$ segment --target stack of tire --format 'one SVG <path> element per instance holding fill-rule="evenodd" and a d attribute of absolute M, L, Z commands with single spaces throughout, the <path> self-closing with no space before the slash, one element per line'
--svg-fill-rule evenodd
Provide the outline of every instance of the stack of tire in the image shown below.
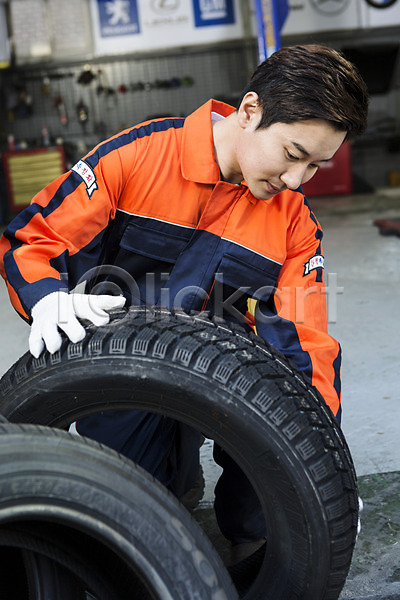
<path fill-rule="evenodd" d="M 0 573 L 1 598 L 76 600 L 185 600 L 334 600 L 339 597 L 348 573 L 357 534 L 358 500 L 356 474 L 344 436 L 321 396 L 285 357 L 252 333 L 203 314 L 192 315 L 156 308 L 133 307 L 127 312 L 115 311 L 109 324 L 101 328 L 88 325 L 86 339 L 76 344 L 65 339 L 60 351 L 51 355 L 45 351 L 37 360 L 27 352 L 0 380 L 0 412 L 8 421 L 0 424 L 0 546 L 3 568 Z M 130 408 L 160 413 L 192 426 L 217 443 L 237 462 L 252 483 L 263 507 L 268 540 L 244 579 L 239 569 L 225 567 L 201 527 L 165 489 L 137 466 L 105 447 L 63 431 L 78 418 L 101 411 Z"/>

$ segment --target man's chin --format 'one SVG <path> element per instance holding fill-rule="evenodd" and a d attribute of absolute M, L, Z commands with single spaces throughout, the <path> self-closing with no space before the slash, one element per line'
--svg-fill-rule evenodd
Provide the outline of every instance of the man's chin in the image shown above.
<path fill-rule="evenodd" d="M 260 181 L 259 185 L 249 186 L 251 192 L 254 197 L 260 200 L 265 201 L 269 200 L 279 194 L 283 190 L 278 190 L 272 186 L 268 182 L 264 182 L 264 184 Z"/>
<path fill-rule="evenodd" d="M 280 192 L 273 193 L 267 192 L 265 189 L 264 191 L 256 190 L 252 191 L 250 188 L 250 190 L 253 196 L 257 199 L 262 201 L 266 201 L 271 199 L 279 193 Z"/>

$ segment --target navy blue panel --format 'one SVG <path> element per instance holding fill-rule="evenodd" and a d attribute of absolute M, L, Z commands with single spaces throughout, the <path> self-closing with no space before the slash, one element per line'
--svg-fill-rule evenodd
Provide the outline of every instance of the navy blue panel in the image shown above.
<path fill-rule="evenodd" d="M 178 226 L 168 223 L 152 219 L 135 218 L 126 228 L 120 243 L 121 247 L 127 250 L 152 258 L 157 258 L 163 261 L 174 263 L 180 254 L 184 249 L 193 233 L 194 229 Z"/>
<path fill-rule="evenodd" d="M 304 203 L 310 211 L 310 217 L 317 227 L 315 234 L 315 238 L 321 241 L 323 238 L 323 233 L 309 203 L 308 199 L 304 196 Z M 316 282 L 323 282 L 323 270 L 320 266 L 316 270 Z M 322 250 L 321 243 L 320 243 L 317 250 L 317 254 L 321 254 Z M 304 195 L 304 192 L 301 187 L 298 190 Z"/>
<path fill-rule="evenodd" d="M 294 323 L 278 316 L 274 310 L 266 302 L 258 301 L 255 313 L 255 321 L 257 332 L 263 339 L 283 353 L 287 358 L 291 359 L 301 372 L 312 382 L 312 377 L 313 371 L 311 359 L 309 353 L 302 348 L 299 340 L 297 331 Z"/>
<path fill-rule="evenodd" d="M 103 236 L 107 228 L 96 235 L 86 246 L 82 248 L 76 253 L 72 255 L 68 255 L 68 285 L 69 289 L 73 289 L 79 281 L 85 279 L 85 273 L 97 265 L 98 265 L 101 253 Z M 62 269 L 62 263 L 60 262 L 61 256 L 58 263 L 54 263 L 55 267 L 61 272 L 65 272 Z"/>
<path fill-rule="evenodd" d="M 179 256 L 169 279 L 166 285 L 170 290 L 172 305 L 181 307 L 186 311 L 201 309 L 213 285 L 215 277 L 232 287 L 248 287 L 249 295 L 262 286 L 273 286 L 279 273 L 280 265 L 237 244 L 220 238 L 213 234 L 203 230 L 195 230 L 183 253 Z"/>
<path fill-rule="evenodd" d="M 336 418 L 337 423 L 340 425 L 341 425 L 342 411 L 342 406 L 340 406 L 335 418 Z"/>
<path fill-rule="evenodd" d="M 89 269 L 93 267 L 97 264 L 100 252 L 100 244 L 103 231 L 98 236 L 76 254 L 71 257 L 66 249 L 60 256 L 50 259 L 50 265 L 60 273 L 62 278 L 61 281 L 56 278 L 48 277 L 34 283 L 29 283 L 25 281 L 16 265 L 13 254 L 9 250 L 6 254 L 4 258 L 6 264 L 7 272 L 14 283 L 13 287 L 18 292 L 22 304 L 26 312 L 29 314 L 31 309 L 38 300 L 45 295 L 61 289 L 70 290 L 76 285 L 80 277 Z"/>
<path fill-rule="evenodd" d="M 334 382 L 334 388 L 338 396 L 338 397 L 340 401 L 341 395 L 341 375 L 340 371 L 341 367 L 341 349 L 339 346 L 339 351 L 337 356 L 333 363 L 334 373 L 335 373 Z"/>
<path fill-rule="evenodd" d="M 300 187 L 299 190 L 304 196 L 304 203 L 310 211 L 310 217 L 317 227 L 317 231 L 315 235 L 316 238 L 321 240 L 323 236 L 323 233 L 319 226 L 318 222 L 313 212 L 312 211 L 311 207 L 307 198 L 304 194 L 304 191 Z"/>
<path fill-rule="evenodd" d="M 31 283 L 23 287 L 18 290 L 20 300 L 26 311 L 29 315 L 33 306 L 43 297 L 53 292 L 62 290 L 67 291 L 65 282 L 54 278 L 44 278 L 37 282 Z"/>
<path fill-rule="evenodd" d="M 16 291 L 23 286 L 27 285 L 28 283 L 22 276 L 18 268 L 13 255 L 12 250 L 8 250 L 4 255 L 3 259 L 5 268 L 7 275 L 8 280 L 13 282 L 13 287 Z"/>
<path fill-rule="evenodd" d="M 50 265 L 57 271 L 61 274 L 64 282 L 64 287 L 70 289 L 68 282 L 68 263 L 69 253 L 66 249 L 62 254 L 57 257 L 50 259 Z"/>
<path fill-rule="evenodd" d="M 249 250 L 230 244 L 228 252 L 225 252 L 219 265 L 215 277 L 216 280 L 235 289 L 246 289 L 247 295 L 256 299 L 267 300 L 275 290 L 275 286 L 281 267 L 280 265 L 263 257 L 256 255 Z"/>
<path fill-rule="evenodd" d="M 37 204 L 32 204 L 19 213 L 11 222 L 5 230 L 4 235 L 10 242 L 12 249 L 20 246 L 21 242 L 15 238 L 15 234 L 17 230 L 24 228 L 35 215 L 40 212 L 42 208 Z"/>

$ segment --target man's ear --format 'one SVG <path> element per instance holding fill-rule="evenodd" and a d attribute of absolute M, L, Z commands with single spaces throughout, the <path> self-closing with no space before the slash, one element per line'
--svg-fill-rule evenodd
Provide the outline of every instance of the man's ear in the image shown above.
<path fill-rule="evenodd" d="M 238 120 L 240 127 L 245 128 L 252 126 L 256 127 L 261 118 L 262 109 L 259 100 L 257 92 L 249 91 L 251 92 L 246 93 L 238 109 Z"/>

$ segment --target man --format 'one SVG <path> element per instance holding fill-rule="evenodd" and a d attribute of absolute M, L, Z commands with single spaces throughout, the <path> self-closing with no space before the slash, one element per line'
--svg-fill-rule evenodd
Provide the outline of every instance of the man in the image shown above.
<path fill-rule="evenodd" d="M 1 242 L 2 270 L 14 307 L 31 323 L 30 350 L 37 358 L 45 347 L 53 353 L 61 346 L 60 328 L 75 343 L 86 335 L 78 318 L 88 318 L 99 325 L 108 321 L 107 309 L 129 303 L 161 304 L 190 310 L 224 311 L 225 318 L 246 323 L 253 317 L 258 334 L 289 357 L 319 390 L 336 417 L 340 420 L 340 347 L 328 334 L 323 277 L 322 231 L 300 187 L 326 162 L 330 160 L 347 137 L 364 132 L 368 105 L 366 87 L 354 67 L 337 52 L 324 46 L 310 45 L 280 49 L 257 68 L 236 109 L 211 100 L 185 119 L 161 119 L 138 125 L 98 145 L 70 171 L 45 188 L 9 226 Z M 136 410 L 91 416 L 78 422 L 78 431 L 114 447 L 145 467 L 181 498 L 191 489 L 198 473 L 200 434 L 161 416 Z M 265 533 L 261 508 L 247 479 L 229 457 L 218 448 L 216 454 L 224 470 L 216 488 L 216 513 L 221 530 L 235 548 L 236 561 L 262 544 Z M 113 283 L 124 297 L 97 293 L 102 289 L 90 270 L 99 265 L 109 265 L 105 291 Z M 93 294 L 68 294 L 78 283 L 86 279 Z M 257 303 L 249 318 L 249 298 Z"/>

